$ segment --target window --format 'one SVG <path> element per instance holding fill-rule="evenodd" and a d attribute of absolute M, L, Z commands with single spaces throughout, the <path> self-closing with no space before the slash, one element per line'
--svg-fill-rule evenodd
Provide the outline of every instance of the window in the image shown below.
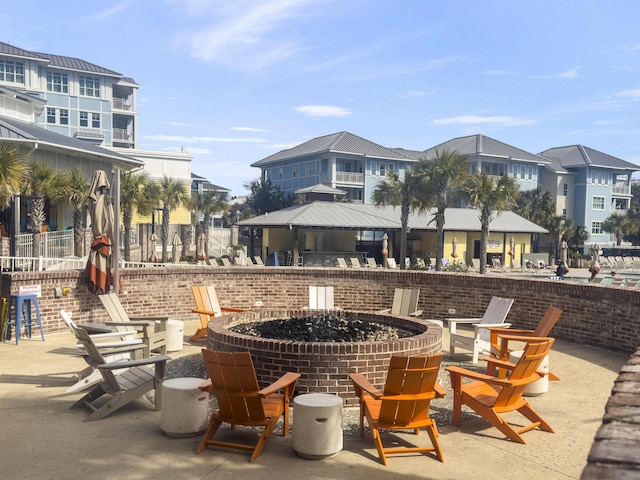
<path fill-rule="evenodd" d="M 69 123 L 69 113 L 67 109 L 60 109 L 59 112 L 59 123 L 62 125 L 68 125 Z"/>
<path fill-rule="evenodd" d="M 56 109 L 54 108 L 47 107 L 47 123 L 54 124 L 56 123 Z"/>
<path fill-rule="evenodd" d="M 386 164 L 384 163 L 380 163 L 379 168 L 379 175 L 384 177 L 386 174 Z"/>
<path fill-rule="evenodd" d="M 80 95 L 94 97 L 100 97 L 100 87 L 98 78 L 80 76 L 79 79 L 80 91 Z"/>
<path fill-rule="evenodd" d="M 95 128 L 100 128 L 100 114 L 98 113 L 92 113 L 92 127 Z"/>
<path fill-rule="evenodd" d="M 566 219 L 566 216 L 567 212 L 566 208 L 563 208 L 562 211 L 562 217 Z"/>
<path fill-rule="evenodd" d="M 594 196 L 592 202 L 592 208 L 593 210 L 604 211 L 605 207 L 605 197 L 599 196 Z"/>
<path fill-rule="evenodd" d="M 80 124 L 81 127 L 88 127 L 88 112 L 82 112 L 82 110 L 79 114 Z"/>
<path fill-rule="evenodd" d="M 64 93 L 68 93 L 68 78 L 67 74 L 63 73 L 55 72 L 47 72 L 46 81 L 46 87 L 47 91 L 53 92 Z"/>
<path fill-rule="evenodd" d="M 564 183 L 563 186 L 563 196 L 567 196 L 568 194 L 568 184 Z"/>
<path fill-rule="evenodd" d="M 0 81 L 4 81 L 6 82 L 24 84 L 24 65 L 22 62 L 18 62 L 5 60 L 0 60 Z"/>
<path fill-rule="evenodd" d="M 593 221 L 591 225 L 591 234 L 594 235 L 599 235 L 603 234 L 603 230 L 602 223 L 604 222 L 598 221 Z"/>
<path fill-rule="evenodd" d="M 47 107 L 46 120 L 47 124 L 54 124 L 58 123 L 62 125 L 68 125 L 69 121 L 69 114 L 67 109 L 56 109 L 51 107 Z"/>

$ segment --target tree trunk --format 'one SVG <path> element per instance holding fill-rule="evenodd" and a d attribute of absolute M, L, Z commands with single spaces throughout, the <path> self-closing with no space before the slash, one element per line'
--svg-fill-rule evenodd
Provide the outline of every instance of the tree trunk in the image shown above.
<path fill-rule="evenodd" d="M 436 246 L 436 266 L 435 264 L 436 271 L 442 271 L 442 260 L 444 256 L 444 237 L 443 233 L 444 227 L 444 211 L 441 212 L 439 211 L 436 216 L 437 235 Z"/>
<path fill-rule="evenodd" d="M 168 250 L 169 232 L 170 216 L 170 212 L 167 207 L 163 207 L 162 230 L 161 238 L 162 244 L 162 263 L 167 263 L 168 259 Z"/>
<path fill-rule="evenodd" d="M 78 257 L 82 257 L 84 254 L 84 234 L 82 214 L 82 209 L 75 208 L 73 213 L 74 243 L 74 254 Z"/>

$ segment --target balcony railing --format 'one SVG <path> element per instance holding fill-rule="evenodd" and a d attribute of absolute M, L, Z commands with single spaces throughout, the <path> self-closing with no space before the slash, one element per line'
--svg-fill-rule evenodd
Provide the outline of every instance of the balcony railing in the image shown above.
<path fill-rule="evenodd" d="M 113 97 L 112 102 L 112 108 L 115 110 L 131 111 L 133 110 L 133 106 L 132 104 L 128 99 L 124 98 L 117 97 Z"/>
<path fill-rule="evenodd" d="M 360 173 L 350 172 L 346 172 L 336 171 L 336 182 L 349 183 L 353 183 L 362 184 L 364 181 L 364 174 Z"/>
<path fill-rule="evenodd" d="M 630 185 L 624 184 L 614 184 L 612 188 L 612 192 L 613 194 L 622 195 L 630 195 L 631 193 L 631 189 Z"/>
<path fill-rule="evenodd" d="M 133 141 L 133 135 L 130 133 L 125 129 L 114 128 L 113 131 L 113 140 L 126 141 L 134 142 Z"/>

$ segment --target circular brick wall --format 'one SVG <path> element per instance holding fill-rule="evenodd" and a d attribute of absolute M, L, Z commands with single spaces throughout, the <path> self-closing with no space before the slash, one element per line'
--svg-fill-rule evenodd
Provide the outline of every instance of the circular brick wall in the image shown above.
<path fill-rule="evenodd" d="M 251 351 L 257 377 L 266 385 L 273 382 L 286 372 L 293 371 L 301 374 L 296 389 L 298 393 L 326 393 L 340 395 L 349 405 L 358 403 L 349 378 L 349 373 L 362 373 L 375 385 L 383 385 L 391 356 L 395 354 L 410 355 L 421 355 L 439 353 L 442 348 L 442 328 L 436 323 L 425 320 L 364 312 L 356 312 L 359 319 L 378 322 L 388 325 L 405 328 L 418 332 L 413 336 L 390 341 L 366 342 L 301 342 L 254 337 L 233 332 L 228 329 L 239 324 L 267 321 L 278 318 L 290 318 L 296 316 L 307 316 L 314 311 L 306 310 L 272 310 L 268 309 L 223 315 L 208 323 L 208 349 L 227 351 Z M 346 312 L 337 310 L 325 312 L 335 316 L 354 315 L 353 311 Z"/>

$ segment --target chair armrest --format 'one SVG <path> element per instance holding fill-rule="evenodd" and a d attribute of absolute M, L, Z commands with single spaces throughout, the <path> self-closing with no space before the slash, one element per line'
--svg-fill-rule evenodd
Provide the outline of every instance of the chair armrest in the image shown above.
<path fill-rule="evenodd" d="M 114 339 L 130 336 L 132 336 L 136 333 L 131 331 L 129 332 L 121 332 L 113 331 L 108 333 L 90 334 L 91 339 L 95 342 L 95 341 L 99 341 L 107 339 Z"/>
<path fill-rule="evenodd" d="M 120 353 L 124 353 L 133 352 L 139 350 L 143 347 L 142 343 L 133 343 L 127 344 L 117 345 L 112 347 L 102 346 L 99 344 L 95 344 L 99 351 L 102 356 L 107 356 Z"/>
<path fill-rule="evenodd" d="M 138 348 L 143 345 L 142 339 L 134 339 L 130 340 L 111 341 L 105 342 L 94 342 L 95 347 L 99 349 L 103 354 L 112 352 L 106 352 L 107 349 L 120 348 L 129 347 L 134 346 Z M 82 350 L 84 347 L 81 343 L 76 345 L 76 347 Z"/>
<path fill-rule="evenodd" d="M 480 317 L 476 318 L 445 318 L 444 321 L 451 323 L 462 323 L 471 324 L 476 323 L 482 320 L 482 319 L 483 318 Z"/>
<path fill-rule="evenodd" d="M 389 309 L 385 309 L 374 312 L 376 314 L 387 314 L 391 312 L 391 311 L 390 307 Z"/>
<path fill-rule="evenodd" d="M 206 380 L 202 383 L 202 384 L 198 386 L 199 390 L 205 392 L 205 391 L 209 391 L 212 385 L 211 379 L 210 378 Z"/>
<path fill-rule="evenodd" d="M 103 323 L 106 325 L 117 326 L 125 326 L 142 327 L 146 327 L 153 326 L 155 322 L 151 321 L 131 321 L 129 322 L 107 322 Z"/>
<path fill-rule="evenodd" d="M 422 315 L 423 311 L 424 310 L 417 310 L 414 312 L 408 314 L 411 316 L 418 317 Z"/>
<path fill-rule="evenodd" d="M 364 391 L 373 397 L 373 398 L 377 399 L 382 398 L 383 392 L 373 386 L 366 378 L 363 374 L 358 373 L 354 373 L 349 375 L 353 383 L 356 390 L 356 393 L 359 398 L 362 398 Z"/>
<path fill-rule="evenodd" d="M 287 390 L 291 386 L 295 385 L 296 381 L 300 378 L 300 374 L 292 372 L 287 372 L 282 376 L 275 382 L 268 386 L 260 390 L 258 393 L 260 396 L 265 397 L 281 390 Z"/>
<path fill-rule="evenodd" d="M 192 313 L 204 314 L 207 315 L 214 317 L 218 314 L 217 313 L 209 310 L 204 310 L 193 308 L 191 309 Z"/>
<path fill-rule="evenodd" d="M 235 312 L 245 312 L 246 310 L 247 309 L 243 309 L 231 307 L 220 307 L 222 311 Z"/>
<path fill-rule="evenodd" d="M 145 321 L 154 322 L 160 321 L 161 322 L 165 322 L 169 320 L 169 317 L 129 317 L 130 321 L 137 322 Z"/>
<path fill-rule="evenodd" d="M 474 328 L 481 329 L 486 329 L 500 327 L 504 327 L 506 326 L 507 328 L 512 324 L 508 323 L 500 323 L 498 324 L 473 324 Z"/>
<path fill-rule="evenodd" d="M 152 364 L 165 363 L 171 358 L 166 355 L 159 355 L 157 356 L 142 359 L 120 362 L 116 362 L 98 365 L 97 368 L 104 370 L 110 370 L 148 365 Z"/>
<path fill-rule="evenodd" d="M 445 368 L 450 374 L 452 378 L 452 385 L 455 383 L 453 377 L 457 376 L 459 378 L 463 377 L 484 382 L 506 387 L 514 384 L 508 380 L 504 379 L 497 378 L 491 375 L 481 373 L 465 369 L 460 367 L 454 366 L 450 366 Z"/>
<path fill-rule="evenodd" d="M 439 383 L 436 382 L 434 389 L 436 396 L 436 398 L 444 398 L 446 395 L 446 391 L 443 386 Z"/>

